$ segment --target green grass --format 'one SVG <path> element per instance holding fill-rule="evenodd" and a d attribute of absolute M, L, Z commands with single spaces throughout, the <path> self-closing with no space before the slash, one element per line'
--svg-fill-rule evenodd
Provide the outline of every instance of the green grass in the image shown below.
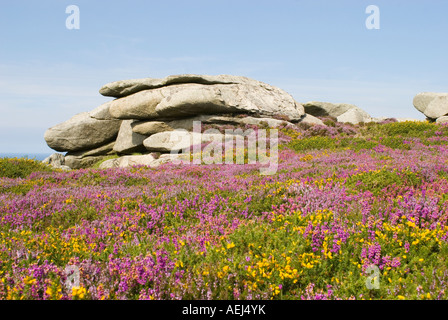
<path fill-rule="evenodd" d="M 381 146 L 387 147 L 393 149 L 406 150 L 410 150 L 415 143 L 421 143 L 425 145 L 447 145 L 448 141 L 436 138 L 448 135 L 448 127 L 439 125 L 435 123 L 405 121 L 407 122 L 396 122 L 383 124 L 375 123 L 369 123 L 358 126 L 357 131 L 346 135 L 340 135 L 337 137 L 330 137 L 331 130 L 323 128 L 320 130 L 314 130 L 306 136 L 294 135 L 288 131 L 282 131 L 294 139 L 287 146 L 298 152 L 327 149 L 332 151 L 337 150 L 344 150 L 348 149 L 356 151 L 365 150 L 369 150 Z M 325 120 L 327 125 L 333 127 L 336 125 L 329 120 Z"/>

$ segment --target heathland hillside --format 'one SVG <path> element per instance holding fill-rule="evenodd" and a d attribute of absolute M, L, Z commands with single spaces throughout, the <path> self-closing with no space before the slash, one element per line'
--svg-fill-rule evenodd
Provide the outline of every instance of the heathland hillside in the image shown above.
<path fill-rule="evenodd" d="M 325 125 L 300 124 L 278 127 L 278 161 L 276 171 L 268 175 L 260 174 L 261 163 L 248 164 L 249 149 L 243 150 L 245 164 L 163 164 L 155 168 L 139 165 L 124 168 L 61 170 L 27 159 L 0 159 L 0 299 L 352 299 L 447 299 L 448 267 L 448 125 L 427 122 L 397 122 L 390 120 L 378 123 L 346 124 L 327 117 L 321 119 Z"/>

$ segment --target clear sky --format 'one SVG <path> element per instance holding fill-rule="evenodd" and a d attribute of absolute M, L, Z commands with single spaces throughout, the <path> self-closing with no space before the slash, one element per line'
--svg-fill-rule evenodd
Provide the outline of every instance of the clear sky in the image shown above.
<path fill-rule="evenodd" d="M 287 91 L 299 102 L 316 101 L 341 102 L 355 104 L 375 117 L 379 116 L 425 118 L 412 105 L 413 96 L 422 91 L 448 92 L 448 0 L 413 1 L 409 0 L 344 0 L 340 1 L 326 0 L 180 0 L 174 1 L 128 0 L 124 1 L 86 0 L 9 0 L 0 0 L 0 153 L 13 152 L 53 152 L 46 145 L 43 136 L 46 129 L 68 119 L 78 113 L 90 110 L 112 99 L 99 95 L 98 90 L 104 84 L 116 80 L 151 77 L 156 78 L 185 73 L 214 75 L 227 74 L 247 76 L 279 87 Z M 368 5 L 376 5 L 380 10 L 380 30 L 367 30 L 365 23 L 368 16 L 365 11 Z M 80 30 L 66 28 L 66 7 L 70 5 L 77 5 L 80 11 Z"/>

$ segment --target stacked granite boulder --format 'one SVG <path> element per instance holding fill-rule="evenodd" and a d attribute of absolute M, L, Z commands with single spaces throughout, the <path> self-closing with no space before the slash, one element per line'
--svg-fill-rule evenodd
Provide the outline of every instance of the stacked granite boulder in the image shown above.
<path fill-rule="evenodd" d="M 88 167 L 110 155 L 117 155 L 121 158 L 106 160 L 101 167 L 122 167 L 139 164 L 154 166 L 170 161 L 173 157 L 171 153 L 176 147 L 170 141 L 170 136 L 173 130 L 182 129 L 190 131 L 182 133 L 194 140 L 193 121 L 200 121 L 205 124 L 224 125 L 262 125 L 272 127 L 283 125 L 294 125 L 298 123 L 323 124 L 321 120 L 305 112 L 304 107 L 283 90 L 256 80 L 238 76 L 222 75 L 217 76 L 195 75 L 177 75 L 159 79 L 152 78 L 118 81 L 107 84 L 99 90 L 102 95 L 116 98 L 91 111 L 78 114 L 70 119 L 47 130 L 44 137 L 49 147 L 59 152 L 67 152 L 64 159 L 58 159 L 58 164 L 74 169 Z M 212 137 L 202 133 L 202 143 L 209 141 Z M 132 155 L 139 152 L 143 155 Z"/>
<path fill-rule="evenodd" d="M 434 121 L 438 123 L 443 123 L 448 122 L 448 93 L 423 92 L 416 95 L 413 100 L 413 104 L 416 109 L 421 112 L 426 116 L 429 121 Z"/>

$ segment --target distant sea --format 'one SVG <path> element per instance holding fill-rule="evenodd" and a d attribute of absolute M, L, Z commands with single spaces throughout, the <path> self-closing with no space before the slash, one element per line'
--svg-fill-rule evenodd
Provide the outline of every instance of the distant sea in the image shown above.
<path fill-rule="evenodd" d="M 45 159 L 47 157 L 51 155 L 50 153 L 0 153 L 0 158 L 6 158 L 4 157 L 12 158 L 16 157 L 21 158 L 35 159 L 39 161 L 41 161 Z"/>

